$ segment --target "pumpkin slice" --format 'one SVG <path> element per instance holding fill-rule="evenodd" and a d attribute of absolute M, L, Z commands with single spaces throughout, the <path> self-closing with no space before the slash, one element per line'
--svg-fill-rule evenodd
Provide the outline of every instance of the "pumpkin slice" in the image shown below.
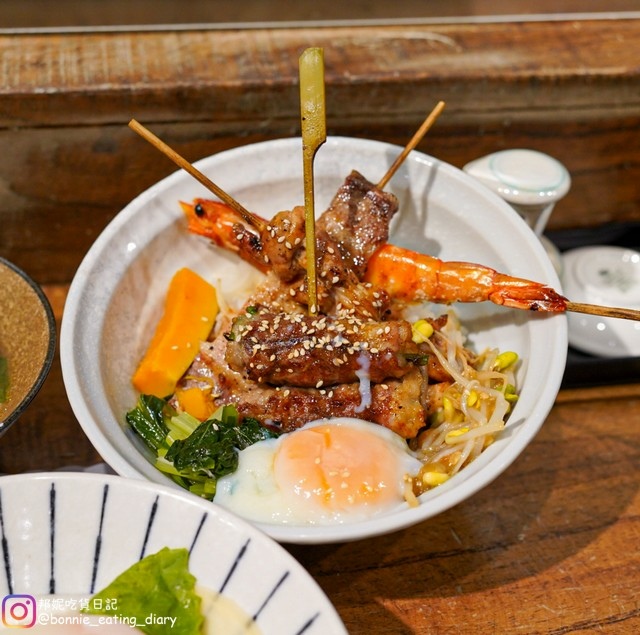
<path fill-rule="evenodd" d="M 173 276 L 166 296 L 164 310 L 150 344 L 132 379 L 133 385 L 140 393 L 153 395 L 162 398 L 172 395 L 179 380 L 189 367 L 197 355 L 201 341 L 206 340 L 212 329 L 219 307 L 215 288 L 195 272 L 187 268 L 182 268 Z"/>

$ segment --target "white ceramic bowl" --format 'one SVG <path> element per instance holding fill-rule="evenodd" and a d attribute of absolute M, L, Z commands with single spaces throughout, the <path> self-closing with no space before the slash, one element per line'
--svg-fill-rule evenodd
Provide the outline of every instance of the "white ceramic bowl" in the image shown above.
<path fill-rule="evenodd" d="M 153 554 L 164 547 L 190 549 L 189 568 L 199 584 L 232 600 L 256 623 L 262 634 L 304 633 L 346 635 L 346 629 L 322 590 L 295 559 L 279 545 L 252 526 L 222 509 L 192 495 L 151 483 L 108 475 L 57 472 L 0 477 L 0 514 L 2 534 L 3 573 L 0 577 L 0 591 L 5 599 L 22 604 L 23 612 L 13 611 L 23 622 L 9 621 L 10 626 L 27 628 L 34 615 L 23 606 L 31 595 L 46 611 L 46 596 L 87 598 L 107 585 L 118 575 L 145 555 Z M 3 611 L 3 620 L 12 613 Z M 36 614 L 34 623 L 42 623 Z"/>
<path fill-rule="evenodd" d="M 575 248 L 564 253 L 562 257 L 563 263 L 562 281 L 566 295 L 574 302 L 582 302 L 613 307 L 623 307 L 640 310 L 640 252 L 624 247 L 603 245 Z M 640 356 L 640 322 L 571 312 L 568 316 L 569 343 L 577 349 L 590 354 L 603 357 L 621 357 Z"/>
<path fill-rule="evenodd" d="M 222 288 L 223 295 L 231 297 L 255 278 L 255 273 L 236 257 L 209 245 L 206 241 L 187 233 L 178 201 L 210 194 L 184 172 L 176 172 L 139 196 L 116 217 L 94 244 L 77 272 L 68 296 L 61 333 L 61 356 L 65 385 L 75 414 L 98 452 L 120 474 L 167 484 L 168 479 L 151 465 L 146 448 L 123 423 L 125 413 L 137 401 L 130 380 L 154 327 L 153 316 L 163 302 L 169 280 L 178 267 L 189 266 Z M 394 513 L 355 524 L 332 526 L 292 526 L 258 525 L 270 535 L 283 542 L 318 543 L 351 540 L 392 531 L 416 523 L 452 507 L 492 481 L 520 454 L 542 425 L 554 401 L 563 375 L 567 346 L 565 315 L 545 315 L 507 309 L 486 302 L 456 307 L 470 333 L 470 344 L 480 350 L 488 346 L 517 351 L 522 359 L 518 380 L 521 394 L 505 432 L 475 462 L 445 484 L 423 495 L 419 508 L 402 507 Z M 538 239 L 508 204 L 460 170 L 418 152 L 412 153 L 387 187 L 399 197 L 401 211 L 394 220 L 391 242 L 446 259 L 480 262 L 513 275 L 538 280 L 559 288 L 558 278 Z M 301 141 L 291 138 L 242 147 L 200 161 L 196 166 L 249 208 L 267 216 L 303 201 Z M 324 209 L 348 173 L 355 168 L 374 182 L 382 176 L 402 149 L 382 142 L 331 137 L 318 153 L 315 166 L 316 210 Z"/>

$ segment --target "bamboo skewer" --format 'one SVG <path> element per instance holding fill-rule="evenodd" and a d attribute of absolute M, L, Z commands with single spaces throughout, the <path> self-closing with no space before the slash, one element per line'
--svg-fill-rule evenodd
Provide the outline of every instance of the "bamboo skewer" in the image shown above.
<path fill-rule="evenodd" d="M 445 102 L 440 101 L 427 117 L 389 169 L 378 183 L 377 188 L 382 190 L 384 188 L 411 151 L 419 144 L 422 139 L 438 118 L 445 106 Z"/>
<path fill-rule="evenodd" d="M 314 184 L 313 162 L 318 149 L 326 140 L 325 92 L 324 81 L 324 63 L 323 48 L 308 48 L 302 54 L 299 60 L 301 115 L 301 128 L 303 147 L 303 165 L 306 245 L 308 306 L 309 314 L 313 315 L 317 313 L 318 307 L 317 292 Z"/>
<path fill-rule="evenodd" d="M 186 171 L 225 203 L 231 207 L 249 224 L 258 229 L 262 229 L 264 225 L 263 220 L 242 206 L 238 201 L 228 194 L 180 155 L 145 127 L 134 119 L 129 122 L 129 127 L 150 143 L 164 154 L 178 166 Z"/>
<path fill-rule="evenodd" d="M 263 229 L 264 221 L 259 217 L 244 208 L 241 204 L 210 180 L 182 157 L 137 121 L 133 118 L 128 125 L 132 129 L 209 189 L 217 196 L 241 215 L 246 222 L 259 229 Z M 567 301 L 564 310 L 574 312 L 613 318 L 640 321 L 640 310 Z M 426 119 L 380 182 L 377 187 L 381 190 L 387 183 L 412 149 L 416 146 L 434 122 L 444 106 L 444 102 L 440 102 Z M 315 238 L 313 244 L 315 248 Z"/>
<path fill-rule="evenodd" d="M 601 305 L 588 304 L 584 303 L 578 303 L 567 301 L 565 307 L 567 311 L 575 312 L 606 317 L 634 320 L 635 321 L 640 321 L 640 310 L 636 310 L 632 309 L 615 307 L 609 307 Z"/>

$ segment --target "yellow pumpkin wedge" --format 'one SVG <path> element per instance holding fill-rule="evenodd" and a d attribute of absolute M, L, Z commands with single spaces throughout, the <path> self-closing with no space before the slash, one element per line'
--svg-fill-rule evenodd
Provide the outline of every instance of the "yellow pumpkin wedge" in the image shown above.
<path fill-rule="evenodd" d="M 184 389 L 177 389 L 175 393 L 180 408 L 200 421 L 204 421 L 210 417 L 215 411 L 216 407 L 211 396 L 211 389 L 205 390 L 198 387 L 191 387 Z"/>
<path fill-rule="evenodd" d="M 163 398 L 173 394 L 179 380 L 194 360 L 198 352 L 200 342 L 206 339 L 211 332 L 219 307 L 215 288 L 191 269 L 182 268 L 173 276 L 166 296 L 164 310 L 149 346 L 132 379 L 133 385 L 140 393 L 153 395 Z"/>

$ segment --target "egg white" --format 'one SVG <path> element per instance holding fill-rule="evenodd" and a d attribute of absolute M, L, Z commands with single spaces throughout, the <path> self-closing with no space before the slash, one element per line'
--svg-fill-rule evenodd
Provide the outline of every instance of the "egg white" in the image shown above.
<path fill-rule="evenodd" d="M 215 498 L 216 503 L 249 520 L 274 524 L 332 524 L 357 522 L 388 511 L 404 504 L 405 475 L 416 475 L 422 464 L 411 452 L 405 440 L 390 430 L 374 423 L 352 418 L 335 418 L 315 421 L 307 424 L 301 430 L 321 425 L 344 426 L 362 432 L 363 446 L 356 449 L 362 451 L 366 446 L 366 438 L 372 434 L 384 440 L 387 448 L 389 465 L 394 465 L 394 482 L 387 485 L 395 489 L 394 502 L 390 504 L 358 504 L 346 509 L 336 510 L 320 505 L 310 497 L 296 493 L 294 484 L 277 482 L 274 472 L 275 459 L 284 439 L 300 431 L 283 435 L 276 439 L 265 440 L 248 447 L 239 453 L 239 466 L 235 472 L 218 480 Z"/>

